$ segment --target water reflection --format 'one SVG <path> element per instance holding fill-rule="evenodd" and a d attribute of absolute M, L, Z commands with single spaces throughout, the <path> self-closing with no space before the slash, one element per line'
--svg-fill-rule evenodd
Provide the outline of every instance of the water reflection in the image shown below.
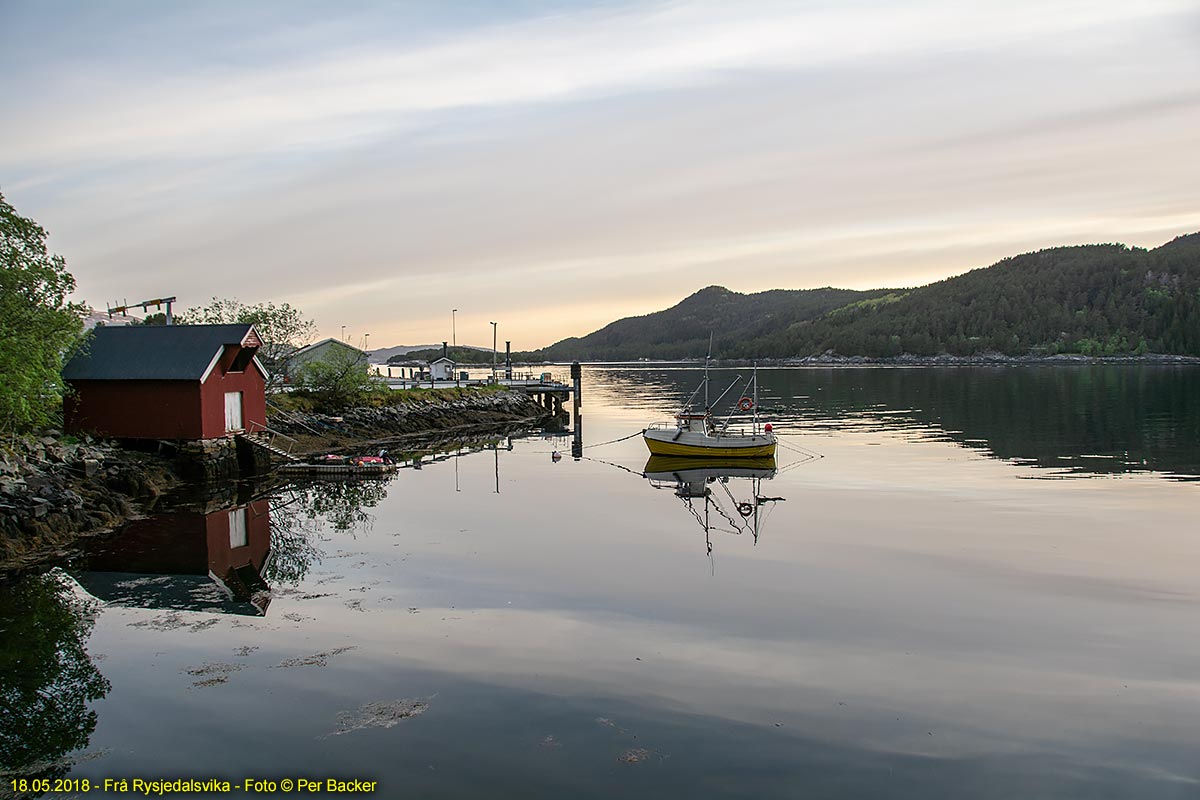
<path fill-rule="evenodd" d="M 387 485 L 393 476 L 360 478 L 343 476 L 292 483 L 275 490 L 273 506 L 275 521 L 280 528 L 296 534 L 311 533 L 323 524 L 339 532 L 369 531 L 374 523 L 373 509 L 387 497 Z M 295 578 L 303 578 L 303 570 Z"/>
<path fill-rule="evenodd" d="M 775 477 L 777 470 L 775 458 L 722 459 L 680 458 L 655 455 L 648 459 L 642 473 L 654 489 L 669 490 L 677 497 L 704 532 L 707 552 L 711 555 L 713 549 L 712 536 L 714 532 L 739 536 L 746 534 L 757 544 L 762 525 L 771 507 L 786 498 L 775 496 L 767 496 L 762 493 L 762 483 Z"/>
<path fill-rule="evenodd" d="M 89 540 L 68 571 L 84 591 L 107 606 L 265 616 L 276 586 L 300 584 L 323 557 L 320 543 L 334 534 L 370 534 L 375 522 L 375 510 L 387 497 L 391 476 L 312 478 L 266 487 L 242 486 L 219 487 L 205 499 L 127 523 L 111 536 Z M 474 438 L 456 443 L 396 453 L 402 469 L 416 470 L 453 460 L 457 492 L 458 459 L 474 453 L 492 451 L 496 493 L 500 492 L 500 450 L 513 451 L 513 435 Z"/>
<path fill-rule="evenodd" d="M 272 553 L 271 518 L 267 499 L 210 510 L 178 510 L 127 523 L 113 539 L 93 540 L 69 572 L 90 595 L 113 606 L 216 612 L 241 615 L 265 615 L 272 594 L 264 576 Z"/>
<path fill-rule="evenodd" d="M 65 775 L 73 765 L 64 756 L 87 746 L 97 723 L 97 714 L 88 705 L 104 697 L 112 689 L 85 649 L 96 618 L 96 603 L 76 596 L 71 586 L 59 573 L 53 572 L 0 582 L 0 772 L 0 776 L 53 778 Z"/>
<path fill-rule="evenodd" d="M 1026 433 L 1009 436 L 1003 419 L 1026 402 L 984 397 L 986 413 L 925 391 L 975 398 L 981 390 L 939 385 L 940 378 L 860 370 L 794 375 L 760 372 L 776 415 L 791 429 L 776 462 L 649 459 L 635 431 L 694 387 L 696 372 L 591 374 L 585 395 L 592 442 L 573 460 L 574 437 L 520 439 L 501 434 L 413 454 L 405 470 L 382 480 L 305 482 L 216 499 L 190 511 L 203 517 L 268 503 L 269 547 L 257 570 L 274 595 L 266 619 L 149 603 L 104 610 L 95 628 L 55 633 L 57 657 L 103 700 L 98 726 L 83 702 L 61 701 L 69 723 L 54 747 L 38 743 L 33 725 L 4 743 L 3 764 L 55 759 L 75 745 L 108 755 L 77 766 L 76 776 L 293 774 L 305 764 L 331 764 L 341 773 L 379 779 L 386 796 L 613 797 L 971 796 L 1184 797 L 1198 784 L 1193 704 L 1200 657 L 1196 637 L 1194 486 L 1159 480 L 1040 482 L 1015 479 L 1049 468 L 1016 468 L 973 455 L 1019 452 L 1100 454 L 1102 441 L 1071 440 L 1070 422 L 1010 421 Z M 1094 430 L 1121 438 L 1152 429 L 1151 406 L 1123 414 L 1106 407 L 1124 392 L 1067 378 L 1060 401 L 1043 392 L 1059 378 L 1036 377 L 1034 392 L 1047 419 L 1071 412 L 1105 420 Z M 1 698 L 21 710 L 11 686 L 25 679 L 12 642 L 57 612 L 5 600 Z M 1183 417 L 1151 446 L 1159 467 L 1198 458 L 1182 447 L 1194 401 L 1167 387 Z M 146 556 L 120 533 L 109 540 L 114 570 L 156 579 Z M 103 654 L 112 689 L 86 660 L 84 644 Z M 48 694 L 82 692 L 63 679 L 37 678 Z M 419 706 L 429 713 L 391 718 L 376 711 Z M 987 375 L 959 371 L 959 377 L 1007 392 Z M 98 571 L 100 553 L 77 560 L 79 571 Z M 788 450 L 795 443 L 821 450 L 824 460 Z M 9 754 L 24 740 L 44 755 Z M 167 535 L 157 541 L 170 551 L 183 545 Z M 346 732 L 344 720 L 375 722 Z M 1027 442 L 1037 429 L 1056 441 Z M 201 568 L 211 571 L 206 533 Z"/>
<path fill-rule="evenodd" d="M 996 458 L 1014 461 L 1036 468 L 1042 477 L 1091 476 L 1152 472 L 1190 481 L 1200 477 L 1200 369 L 1188 366 L 1102 365 L 1098 366 L 1025 367 L 759 369 L 761 412 L 771 418 L 778 433 L 886 430 L 914 438 L 947 439 Z M 676 405 L 694 389 L 697 370 L 676 368 L 608 369 L 592 391 L 604 402 L 656 411 Z"/>

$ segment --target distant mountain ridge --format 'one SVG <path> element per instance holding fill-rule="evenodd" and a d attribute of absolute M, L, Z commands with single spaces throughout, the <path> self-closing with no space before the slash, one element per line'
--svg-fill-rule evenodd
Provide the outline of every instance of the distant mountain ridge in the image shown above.
<path fill-rule="evenodd" d="M 540 351 L 520 354 L 524 360 L 612 360 L 697 358 L 705 355 L 711 330 L 715 358 L 789 358 L 832 353 L 845 356 L 972 355 L 987 353 L 1117 355 L 1148 352 L 1200 356 L 1200 233 L 1192 233 L 1150 250 L 1114 244 L 1057 247 L 1007 258 L 990 266 L 913 289 L 848 290 L 844 289 L 775 290 L 743 295 L 719 286 L 706 287 L 665 311 L 618 320 L 586 336 L 566 338 Z"/>
<path fill-rule="evenodd" d="M 435 344 L 409 345 L 401 345 L 367 351 L 370 363 L 385 363 L 390 359 L 396 356 L 401 356 L 418 351 L 428 351 L 441 348 L 441 343 Z M 491 348 L 485 348 L 467 345 L 457 345 L 459 349 L 480 350 L 486 350 L 490 352 Z"/>

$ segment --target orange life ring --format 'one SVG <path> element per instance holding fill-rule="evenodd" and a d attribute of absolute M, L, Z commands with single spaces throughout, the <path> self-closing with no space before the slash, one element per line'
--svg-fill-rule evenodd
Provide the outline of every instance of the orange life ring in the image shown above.
<path fill-rule="evenodd" d="M 738 402 L 738 408 L 743 411 L 749 411 L 754 407 L 754 403 L 752 399 L 748 397 L 742 397 Z"/>
<path fill-rule="evenodd" d="M 742 502 L 737 507 L 739 513 L 744 517 L 749 517 L 753 512 L 753 506 L 747 502 Z"/>

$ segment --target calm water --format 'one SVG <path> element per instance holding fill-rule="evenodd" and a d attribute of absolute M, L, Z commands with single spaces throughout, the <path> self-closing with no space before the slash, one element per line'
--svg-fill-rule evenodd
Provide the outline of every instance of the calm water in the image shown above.
<path fill-rule="evenodd" d="M 357 778 L 378 780 L 380 797 L 1083 797 L 1192 798 L 1200 790 L 1200 370 L 1157 368 L 773 370 L 761 372 L 763 409 L 784 436 L 776 469 L 677 472 L 678 465 L 650 465 L 640 438 L 608 444 L 671 412 L 696 386 L 696 370 L 585 370 L 584 460 L 572 460 L 570 439 L 506 438 L 403 470 L 388 482 L 291 487 L 258 497 L 248 488 L 136 524 L 54 571 L 0 587 L 0 764 L 14 774 L 82 777 Z"/>

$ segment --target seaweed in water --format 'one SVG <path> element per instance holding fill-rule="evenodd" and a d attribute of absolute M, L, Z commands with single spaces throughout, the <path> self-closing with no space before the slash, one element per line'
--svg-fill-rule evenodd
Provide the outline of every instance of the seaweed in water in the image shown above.
<path fill-rule="evenodd" d="M 407 719 L 421 715 L 428 709 L 429 705 L 427 701 L 414 699 L 402 699 L 393 701 L 376 701 L 365 704 L 354 713 L 346 712 L 341 713 L 338 718 L 338 729 L 328 735 L 341 735 L 368 728 L 390 728 Z"/>
<path fill-rule="evenodd" d="M 246 665 L 213 662 L 184 670 L 187 674 L 201 679 L 192 683 L 192 688 L 205 688 L 226 683 L 231 673 L 244 669 Z"/>
<path fill-rule="evenodd" d="M 329 658 L 356 649 L 354 646 L 344 646 L 328 651 L 316 653 L 311 655 L 286 659 L 278 664 L 275 668 L 286 668 L 306 666 L 327 666 Z"/>

